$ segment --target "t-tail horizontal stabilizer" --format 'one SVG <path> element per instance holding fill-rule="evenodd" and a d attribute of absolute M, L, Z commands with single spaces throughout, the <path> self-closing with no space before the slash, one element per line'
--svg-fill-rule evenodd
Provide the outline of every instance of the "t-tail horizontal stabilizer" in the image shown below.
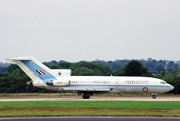
<path fill-rule="evenodd" d="M 36 59 L 33 57 L 20 57 L 16 58 L 11 58 L 6 60 L 8 60 L 12 62 L 18 63 L 16 64 L 31 78 L 34 83 L 36 82 L 37 84 L 38 87 L 40 83 L 43 87 L 43 85 L 45 86 L 47 82 L 47 81 L 56 80 L 56 78 L 53 74 L 52 70 L 50 69 L 46 66 L 41 63 Z M 44 85 L 43 83 L 44 81 Z"/>

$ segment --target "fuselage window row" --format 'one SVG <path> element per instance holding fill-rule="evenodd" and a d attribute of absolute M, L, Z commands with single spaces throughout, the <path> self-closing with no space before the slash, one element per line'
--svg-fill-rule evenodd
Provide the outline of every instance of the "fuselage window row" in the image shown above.
<path fill-rule="evenodd" d="M 84 81 L 70 81 L 71 84 L 84 83 L 88 83 L 101 84 L 101 83 L 104 84 L 110 84 L 110 81 L 86 81 L 88 82 Z"/>

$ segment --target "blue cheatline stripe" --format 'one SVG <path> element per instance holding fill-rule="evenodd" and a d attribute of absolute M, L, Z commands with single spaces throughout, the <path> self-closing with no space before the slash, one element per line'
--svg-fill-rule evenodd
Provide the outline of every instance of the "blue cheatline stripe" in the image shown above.
<path fill-rule="evenodd" d="M 97 86 L 102 87 L 147 87 L 158 88 L 156 87 L 161 88 L 172 88 L 172 86 L 162 86 L 158 85 L 160 86 L 156 85 L 158 86 L 152 85 L 72 85 L 72 84 L 68 86 L 73 87 L 80 87 L 84 86 L 89 87 L 87 86 L 92 87 L 99 87 Z"/>
<path fill-rule="evenodd" d="M 21 60 L 21 62 L 25 65 L 33 72 L 45 83 L 47 83 L 47 81 L 53 80 L 57 80 L 57 79 L 45 70 L 35 63 L 33 61 L 29 60 Z M 44 75 L 37 71 L 40 70 L 46 74 Z"/>

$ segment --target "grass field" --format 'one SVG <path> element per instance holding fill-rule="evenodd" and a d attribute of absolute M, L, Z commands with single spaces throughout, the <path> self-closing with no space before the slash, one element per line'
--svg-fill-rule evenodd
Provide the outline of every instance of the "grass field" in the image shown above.
<path fill-rule="evenodd" d="M 164 102 L 155 101 L 157 102 L 151 101 L 101 101 L 29 101 L 25 102 L 0 102 L 0 117 L 24 116 L 176 116 L 180 117 L 180 102 Z"/>

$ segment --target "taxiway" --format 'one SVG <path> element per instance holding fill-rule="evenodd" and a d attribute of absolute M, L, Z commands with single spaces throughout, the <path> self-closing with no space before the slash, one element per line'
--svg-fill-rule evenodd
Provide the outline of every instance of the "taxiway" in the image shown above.
<path fill-rule="evenodd" d="M 179 121 L 180 119 L 180 117 L 116 117 L 100 116 L 65 116 L 63 117 L 20 117 L 4 118 L 0 118 L 0 121 L 153 121 L 151 120 L 156 121 Z"/>

